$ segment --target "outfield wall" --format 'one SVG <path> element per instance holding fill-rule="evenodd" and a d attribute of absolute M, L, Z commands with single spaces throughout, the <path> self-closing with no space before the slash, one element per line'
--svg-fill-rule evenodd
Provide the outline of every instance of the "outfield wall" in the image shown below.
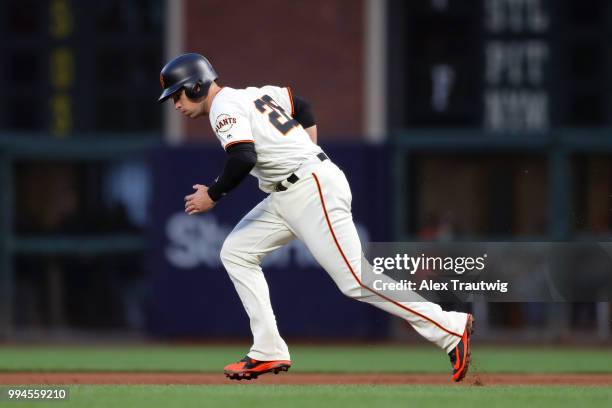
<path fill-rule="evenodd" d="M 241 217 L 265 197 L 251 177 L 207 214 L 195 216 L 185 216 L 183 197 L 191 192 L 194 183 L 209 184 L 222 166 L 224 156 L 217 147 L 193 146 L 176 148 L 165 147 L 155 151 L 151 158 L 153 169 L 153 190 L 152 214 L 149 233 L 151 240 L 148 270 L 151 274 L 152 291 L 148 330 L 153 336 L 170 337 L 250 337 L 248 320 L 231 282 L 220 262 L 219 252 L 224 239 Z M 272 300 L 282 334 L 290 337 L 345 338 L 373 338 L 386 336 L 388 316 L 373 308 L 344 297 L 302 244 L 294 241 L 286 247 L 271 254 L 264 260 L 264 270 L 270 286 Z M 390 207 L 388 189 L 389 153 L 386 148 L 361 145 L 330 145 L 323 148 L 344 171 L 352 187 L 354 218 L 362 240 L 389 240 Z"/>

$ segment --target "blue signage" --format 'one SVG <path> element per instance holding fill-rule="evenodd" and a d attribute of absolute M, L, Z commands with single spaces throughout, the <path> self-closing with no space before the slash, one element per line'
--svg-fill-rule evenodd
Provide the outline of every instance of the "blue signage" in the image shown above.
<path fill-rule="evenodd" d="M 234 337 L 251 338 L 247 316 L 219 257 L 219 253 L 225 238 L 240 219 L 266 195 L 257 188 L 257 181 L 251 177 L 225 198 L 209 213 L 190 217 L 184 213 L 184 196 L 193 192 L 192 184 L 208 184 L 217 176 L 223 165 L 224 153 L 217 145 L 196 147 L 162 148 L 151 154 L 153 172 L 153 195 L 149 231 L 150 253 L 148 257 L 152 289 L 152 301 L 149 313 L 149 329 L 152 336 L 202 339 Z M 388 316 L 373 307 L 343 296 L 330 277 L 317 263 L 302 243 L 296 240 L 264 258 L 263 267 L 270 289 L 272 302 L 281 334 L 287 338 L 362 338 L 383 337 L 386 333 Z M 388 165 L 388 155 L 385 148 L 361 145 L 323 146 L 331 159 L 343 169 L 352 187 L 354 219 L 362 242 L 389 240 Z"/>

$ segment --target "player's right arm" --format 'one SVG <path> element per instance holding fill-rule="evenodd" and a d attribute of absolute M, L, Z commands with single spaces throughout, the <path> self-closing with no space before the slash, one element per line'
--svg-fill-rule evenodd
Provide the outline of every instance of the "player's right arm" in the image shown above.
<path fill-rule="evenodd" d="M 214 202 L 219 200 L 243 181 L 257 163 L 257 154 L 255 149 L 251 126 L 248 118 L 248 114 L 240 100 L 236 98 L 221 98 L 214 106 L 210 114 L 211 124 L 216 135 L 227 154 L 225 163 L 222 173 L 208 189 L 208 194 Z"/>
<path fill-rule="evenodd" d="M 222 174 L 217 179 L 213 185 L 208 189 L 208 193 L 212 200 L 216 202 L 230 191 L 241 183 L 245 179 L 257 162 L 257 155 L 253 143 L 247 142 L 243 142 L 234 144 L 228 147 L 226 160 Z"/>
<path fill-rule="evenodd" d="M 197 191 L 192 194 L 185 197 L 185 212 L 190 215 L 201 213 L 211 210 L 215 205 L 217 201 L 242 182 L 246 177 L 257 162 L 257 156 L 253 143 L 245 142 L 231 145 L 227 149 L 227 157 L 222 174 L 220 175 L 210 187 L 203 185 L 197 184 L 192 187 Z"/>

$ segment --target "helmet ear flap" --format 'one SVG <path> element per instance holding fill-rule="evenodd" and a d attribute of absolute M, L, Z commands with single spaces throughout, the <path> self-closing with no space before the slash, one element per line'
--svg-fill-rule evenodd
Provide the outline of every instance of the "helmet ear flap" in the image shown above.
<path fill-rule="evenodd" d="M 206 95 L 207 95 L 209 87 L 210 87 L 210 83 L 204 84 L 200 79 L 198 81 L 192 84 L 185 84 L 185 92 L 186 96 L 190 99 L 198 99 Z"/>

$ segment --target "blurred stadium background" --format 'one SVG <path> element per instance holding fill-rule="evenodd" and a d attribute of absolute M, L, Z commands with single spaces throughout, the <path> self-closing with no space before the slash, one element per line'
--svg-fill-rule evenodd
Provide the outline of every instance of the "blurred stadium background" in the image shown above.
<path fill-rule="evenodd" d="M 100 3 L 59 0 L 0 0 L 0 88 L 3 94 L 0 111 L 0 336 L 6 342 L 82 340 L 250 340 L 247 318 L 217 255 L 224 237 L 245 212 L 263 198 L 253 178 L 208 214 L 196 217 L 183 216 L 183 197 L 195 182 L 207 184 L 217 175 L 224 157 L 206 119 L 187 121 L 157 101 L 159 72 L 165 60 L 185 51 L 199 52 L 208 57 L 220 74 L 220 83 L 234 87 L 270 84 L 287 85 L 313 103 L 318 122 L 320 144 L 346 170 L 353 189 L 355 218 L 364 241 L 452 240 L 561 241 L 589 238 L 608 240 L 612 226 L 612 3 L 605 0 L 537 0 L 298 0 L 294 1 L 182 0 L 108 0 Z M 308 341 L 421 341 L 405 323 L 343 297 L 301 245 L 293 245 L 269 257 L 265 265 L 281 332 L 289 339 Z M 610 344 L 610 303 L 476 303 L 446 307 L 473 310 L 478 317 L 479 342 L 573 342 Z"/>

